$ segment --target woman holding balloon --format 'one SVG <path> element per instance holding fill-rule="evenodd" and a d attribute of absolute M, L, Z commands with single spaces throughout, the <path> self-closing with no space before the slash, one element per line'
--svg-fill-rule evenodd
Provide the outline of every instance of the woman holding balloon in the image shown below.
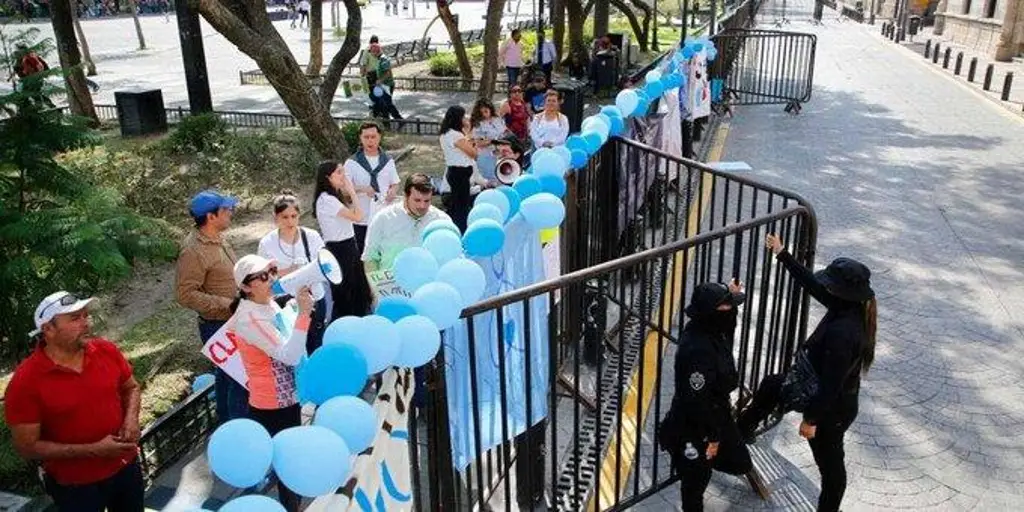
<path fill-rule="evenodd" d="M 228 332 L 237 345 L 248 377 L 249 399 L 249 418 L 262 425 L 272 437 L 283 430 L 301 425 L 301 413 L 295 381 L 295 369 L 306 350 L 306 340 L 311 321 L 314 303 L 308 288 L 302 288 L 295 299 L 284 306 L 298 312 L 293 324 L 288 326 L 281 308 L 273 299 L 272 286 L 278 275 L 277 262 L 258 255 L 246 255 L 235 264 L 233 273 L 240 295 L 232 305 L 232 318 Z M 279 482 L 278 491 L 281 502 L 288 512 L 298 511 L 301 504 L 301 498 L 284 484 Z"/>
<path fill-rule="evenodd" d="M 560 93 L 555 90 L 548 90 L 545 94 L 544 110 L 535 117 L 530 126 L 530 135 L 535 148 L 547 147 L 551 148 L 564 145 L 569 134 L 569 122 L 567 117 L 560 112 L 561 102 Z"/>
<path fill-rule="evenodd" d="M 343 166 L 335 161 L 324 161 L 318 167 L 315 184 L 313 216 L 317 219 L 326 247 L 337 260 L 341 270 L 343 280 L 340 284 L 331 286 L 333 305 L 331 318 L 337 319 L 346 316 L 359 316 L 370 314 L 372 302 L 372 293 L 366 277 L 356 240 L 353 223 L 363 218 L 364 214 L 356 197 L 353 183 L 346 174 Z"/>

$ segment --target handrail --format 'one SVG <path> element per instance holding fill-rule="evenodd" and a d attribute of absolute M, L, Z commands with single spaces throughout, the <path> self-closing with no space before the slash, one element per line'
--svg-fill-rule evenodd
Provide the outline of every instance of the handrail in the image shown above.
<path fill-rule="evenodd" d="M 807 206 L 801 205 L 786 208 L 773 213 L 745 221 L 731 224 L 720 228 L 650 249 L 612 260 L 502 294 L 474 304 L 464 309 L 460 318 L 465 318 L 509 304 L 521 301 L 574 284 L 579 284 L 602 274 L 632 266 L 672 254 L 699 245 L 716 240 L 756 227 L 802 213 L 813 215 Z"/>

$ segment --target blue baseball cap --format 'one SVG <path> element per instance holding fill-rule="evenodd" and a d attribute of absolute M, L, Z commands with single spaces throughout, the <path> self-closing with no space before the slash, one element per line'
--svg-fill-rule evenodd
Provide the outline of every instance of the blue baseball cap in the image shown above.
<path fill-rule="evenodd" d="M 197 194 L 191 199 L 189 209 L 191 215 L 196 218 L 205 216 L 207 214 L 216 212 L 221 208 L 233 209 L 238 204 L 238 199 L 230 196 L 224 195 L 214 190 L 205 190 Z"/>

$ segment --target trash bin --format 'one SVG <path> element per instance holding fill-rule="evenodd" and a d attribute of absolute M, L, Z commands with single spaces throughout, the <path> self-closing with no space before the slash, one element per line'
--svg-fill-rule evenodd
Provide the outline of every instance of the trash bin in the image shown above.
<path fill-rule="evenodd" d="M 561 112 L 566 116 L 569 122 L 569 131 L 572 133 L 580 131 L 583 117 L 585 98 L 584 92 L 586 84 L 580 81 L 570 79 L 556 82 L 553 88 L 561 93 L 562 101 Z"/>
<path fill-rule="evenodd" d="M 909 21 L 908 31 L 909 35 L 913 36 L 917 34 L 921 26 L 921 17 L 916 15 L 910 16 Z"/>
<path fill-rule="evenodd" d="M 616 87 L 618 82 L 619 75 L 618 52 L 605 52 L 595 55 L 592 65 L 592 78 L 594 82 L 594 88 L 595 92 Z"/>
<path fill-rule="evenodd" d="M 115 91 L 115 99 L 122 135 L 124 137 L 138 136 L 167 132 L 167 119 L 161 89 L 152 90 L 120 91 Z"/>

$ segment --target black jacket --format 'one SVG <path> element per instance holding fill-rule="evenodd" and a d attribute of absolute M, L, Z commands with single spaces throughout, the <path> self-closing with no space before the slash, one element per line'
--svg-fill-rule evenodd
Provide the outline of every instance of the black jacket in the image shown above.
<path fill-rule="evenodd" d="M 857 396 L 860 388 L 861 353 L 867 339 L 864 318 L 863 304 L 845 301 L 834 296 L 815 279 L 812 271 L 799 263 L 790 253 L 783 251 L 776 257 L 795 279 L 813 298 L 826 307 L 827 311 L 805 343 L 812 364 L 819 378 L 819 392 L 811 401 L 804 413 L 804 421 L 813 425 L 823 422 L 833 422 L 855 413 Z"/>
<path fill-rule="evenodd" d="M 724 334 L 705 327 L 698 321 L 691 321 L 683 331 L 675 361 L 675 393 L 671 407 L 662 428 L 671 430 L 676 448 L 688 441 L 700 441 L 706 438 L 710 442 L 718 442 L 722 431 L 732 420 L 729 394 L 738 387 L 738 374 L 732 352 L 732 333 Z"/>

